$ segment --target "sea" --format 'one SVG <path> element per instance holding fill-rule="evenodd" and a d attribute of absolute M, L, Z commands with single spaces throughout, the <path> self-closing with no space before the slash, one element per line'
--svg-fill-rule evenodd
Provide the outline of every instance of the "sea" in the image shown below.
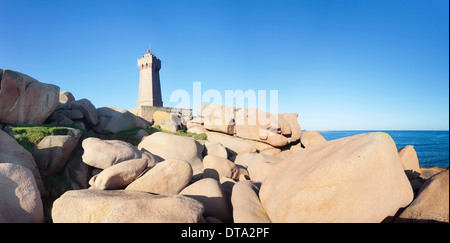
<path fill-rule="evenodd" d="M 349 131 L 321 131 L 319 132 L 327 141 L 369 132 L 384 132 L 390 135 L 396 144 L 398 150 L 407 145 L 412 145 L 416 151 L 419 161 L 419 165 L 425 167 L 431 167 L 436 166 L 445 167 L 449 167 L 449 131 L 401 131 L 397 130 L 385 131 L 358 131 L 353 130 Z"/>

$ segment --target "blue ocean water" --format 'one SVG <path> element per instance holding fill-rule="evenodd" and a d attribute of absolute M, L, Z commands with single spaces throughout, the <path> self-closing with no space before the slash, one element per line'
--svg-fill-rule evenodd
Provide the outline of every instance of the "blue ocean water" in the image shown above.
<path fill-rule="evenodd" d="M 389 134 L 396 144 L 398 150 L 407 145 L 413 145 L 418 157 L 420 166 L 429 167 L 435 166 L 448 167 L 449 165 L 449 131 L 381 131 Z M 373 132 L 375 131 L 355 131 L 331 131 L 319 132 L 326 140 L 332 140 L 364 133 Z"/>

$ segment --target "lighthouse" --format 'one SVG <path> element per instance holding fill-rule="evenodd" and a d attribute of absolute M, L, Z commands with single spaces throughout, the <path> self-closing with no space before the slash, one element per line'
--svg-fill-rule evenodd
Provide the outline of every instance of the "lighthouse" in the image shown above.
<path fill-rule="evenodd" d="M 151 53 L 149 48 L 146 54 L 137 60 L 137 64 L 140 71 L 139 86 L 138 103 L 137 105 L 139 110 L 144 106 L 149 106 L 162 107 L 163 105 L 161 91 L 159 70 L 161 69 L 161 60 Z"/>

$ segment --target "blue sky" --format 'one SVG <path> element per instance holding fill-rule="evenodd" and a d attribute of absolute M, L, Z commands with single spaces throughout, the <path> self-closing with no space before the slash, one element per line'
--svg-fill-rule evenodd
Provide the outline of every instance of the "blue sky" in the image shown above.
<path fill-rule="evenodd" d="M 73 1 L 69 0 L 51 1 L 0 0 L 0 68 L 23 72 L 43 82 L 56 84 L 63 90 L 71 91 L 77 99 L 88 98 L 98 107 L 112 106 L 130 109 L 136 107 L 139 75 L 136 60 L 143 55 L 150 44 L 153 52 L 162 60 L 161 83 L 164 106 L 173 106 L 169 99 L 173 90 L 182 89 L 192 92 L 193 82 L 202 82 L 202 90 L 214 89 L 224 94 L 225 90 L 278 90 L 279 112 L 298 112 L 301 129 L 340 130 L 449 130 L 449 0 L 407 1 L 390 0 L 368 1 L 300 1 L 233 0 L 183 1 L 140 1 L 136 0 L 118 1 Z"/>

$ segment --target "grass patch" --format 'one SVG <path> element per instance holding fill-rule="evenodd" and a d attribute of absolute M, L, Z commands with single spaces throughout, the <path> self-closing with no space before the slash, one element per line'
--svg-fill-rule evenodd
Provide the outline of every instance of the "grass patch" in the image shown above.
<path fill-rule="evenodd" d="M 156 132 L 161 132 L 187 137 L 191 137 L 197 140 L 206 140 L 208 136 L 204 133 L 200 134 L 186 132 L 182 130 L 178 130 L 177 132 L 172 132 L 164 130 L 159 126 L 158 125 L 156 126 L 150 126 L 149 128 L 145 129 L 141 128 L 137 128 L 125 131 L 120 132 L 115 134 L 109 135 L 109 139 L 126 141 L 136 146 L 139 144 L 140 140 L 137 139 L 135 135 L 140 130 L 145 130 L 150 135 Z"/>
<path fill-rule="evenodd" d="M 163 131 L 160 126 L 151 126 L 147 129 L 139 128 L 135 128 L 123 131 L 113 134 L 99 134 L 92 132 L 85 132 L 82 128 L 75 126 L 63 126 L 41 125 L 39 126 L 18 126 L 10 127 L 10 131 L 7 132 L 21 145 L 30 153 L 33 149 L 44 137 L 54 135 L 67 135 L 68 131 L 68 128 L 73 128 L 81 130 L 83 134 L 80 140 L 90 137 L 96 137 L 105 140 L 119 140 L 127 142 L 135 146 L 137 146 L 141 141 L 135 136 L 139 130 L 145 130 L 150 135 L 156 132 L 163 132 L 186 137 L 191 137 L 197 140 L 206 140 L 207 136 L 205 133 L 201 134 L 191 133 L 180 130 L 176 132 Z"/>
<path fill-rule="evenodd" d="M 52 135 L 66 135 L 68 132 L 68 128 L 75 128 L 80 130 L 84 130 L 76 126 L 59 126 L 43 125 L 38 126 L 19 126 L 11 127 L 8 133 L 12 135 L 19 144 L 23 146 L 26 150 L 31 152 L 34 146 L 38 144 L 44 137 Z"/>
<path fill-rule="evenodd" d="M 140 142 L 141 141 L 136 138 L 136 133 L 140 130 L 144 130 L 150 135 L 156 132 L 161 132 L 187 137 L 191 137 L 197 140 L 206 140 L 208 136 L 204 133 L 200 134 L 186 132 L 182 130 L 178 130 L 177 132 L 172 132 L 164 130 L 159 126 L 157 125 L 155 126 L 150 126 L 150 127 L 146 129 L 140 128 L 136 128 L 124 131 L 114 134 L 108 135 L 104 135 L 104 139 L 115 140 L 119 140 L 127 142 L 132 144 L 136 147 Z"/>
<path fill-rule="evenodd" d="M 201 134 L 193 133 L 186 132 L 182 130 L 178 130 L 175 134 L 181 136 L 191 137 L 197 140 L 205 140 L 207 139 L 207 135 L 204 133 Z"/>
<path fill-rule="evenodd" d="M 191 137 L 197 140 L 205 140 L 207 139 L 207 135 L 204 133 L 200 134 L 194 133 L 186 132 L 183 130 L 178 130 L 177 132 L 173 132 L 162 130 L 161 131 L 163 132 L 180 136 L 189 137 Z"/>
<path fill-rule="evenodd" d="M 156 132 L 160 132 L 163 131 L 159 128 L 150 127 L 146 129 L 141 128 L 137 127 L 132 129 L 126 130 L 113 134 L 97 134 L 91 133 L 87 134 L 87 137 L 97 137 L 104 140 L 119 140 L 127 142 L 135 146 L 137 146 L 140 142 L 140 141 L 136 136 L 137 132 L 141 130 L 144 130 L 150 135 Z"/>

